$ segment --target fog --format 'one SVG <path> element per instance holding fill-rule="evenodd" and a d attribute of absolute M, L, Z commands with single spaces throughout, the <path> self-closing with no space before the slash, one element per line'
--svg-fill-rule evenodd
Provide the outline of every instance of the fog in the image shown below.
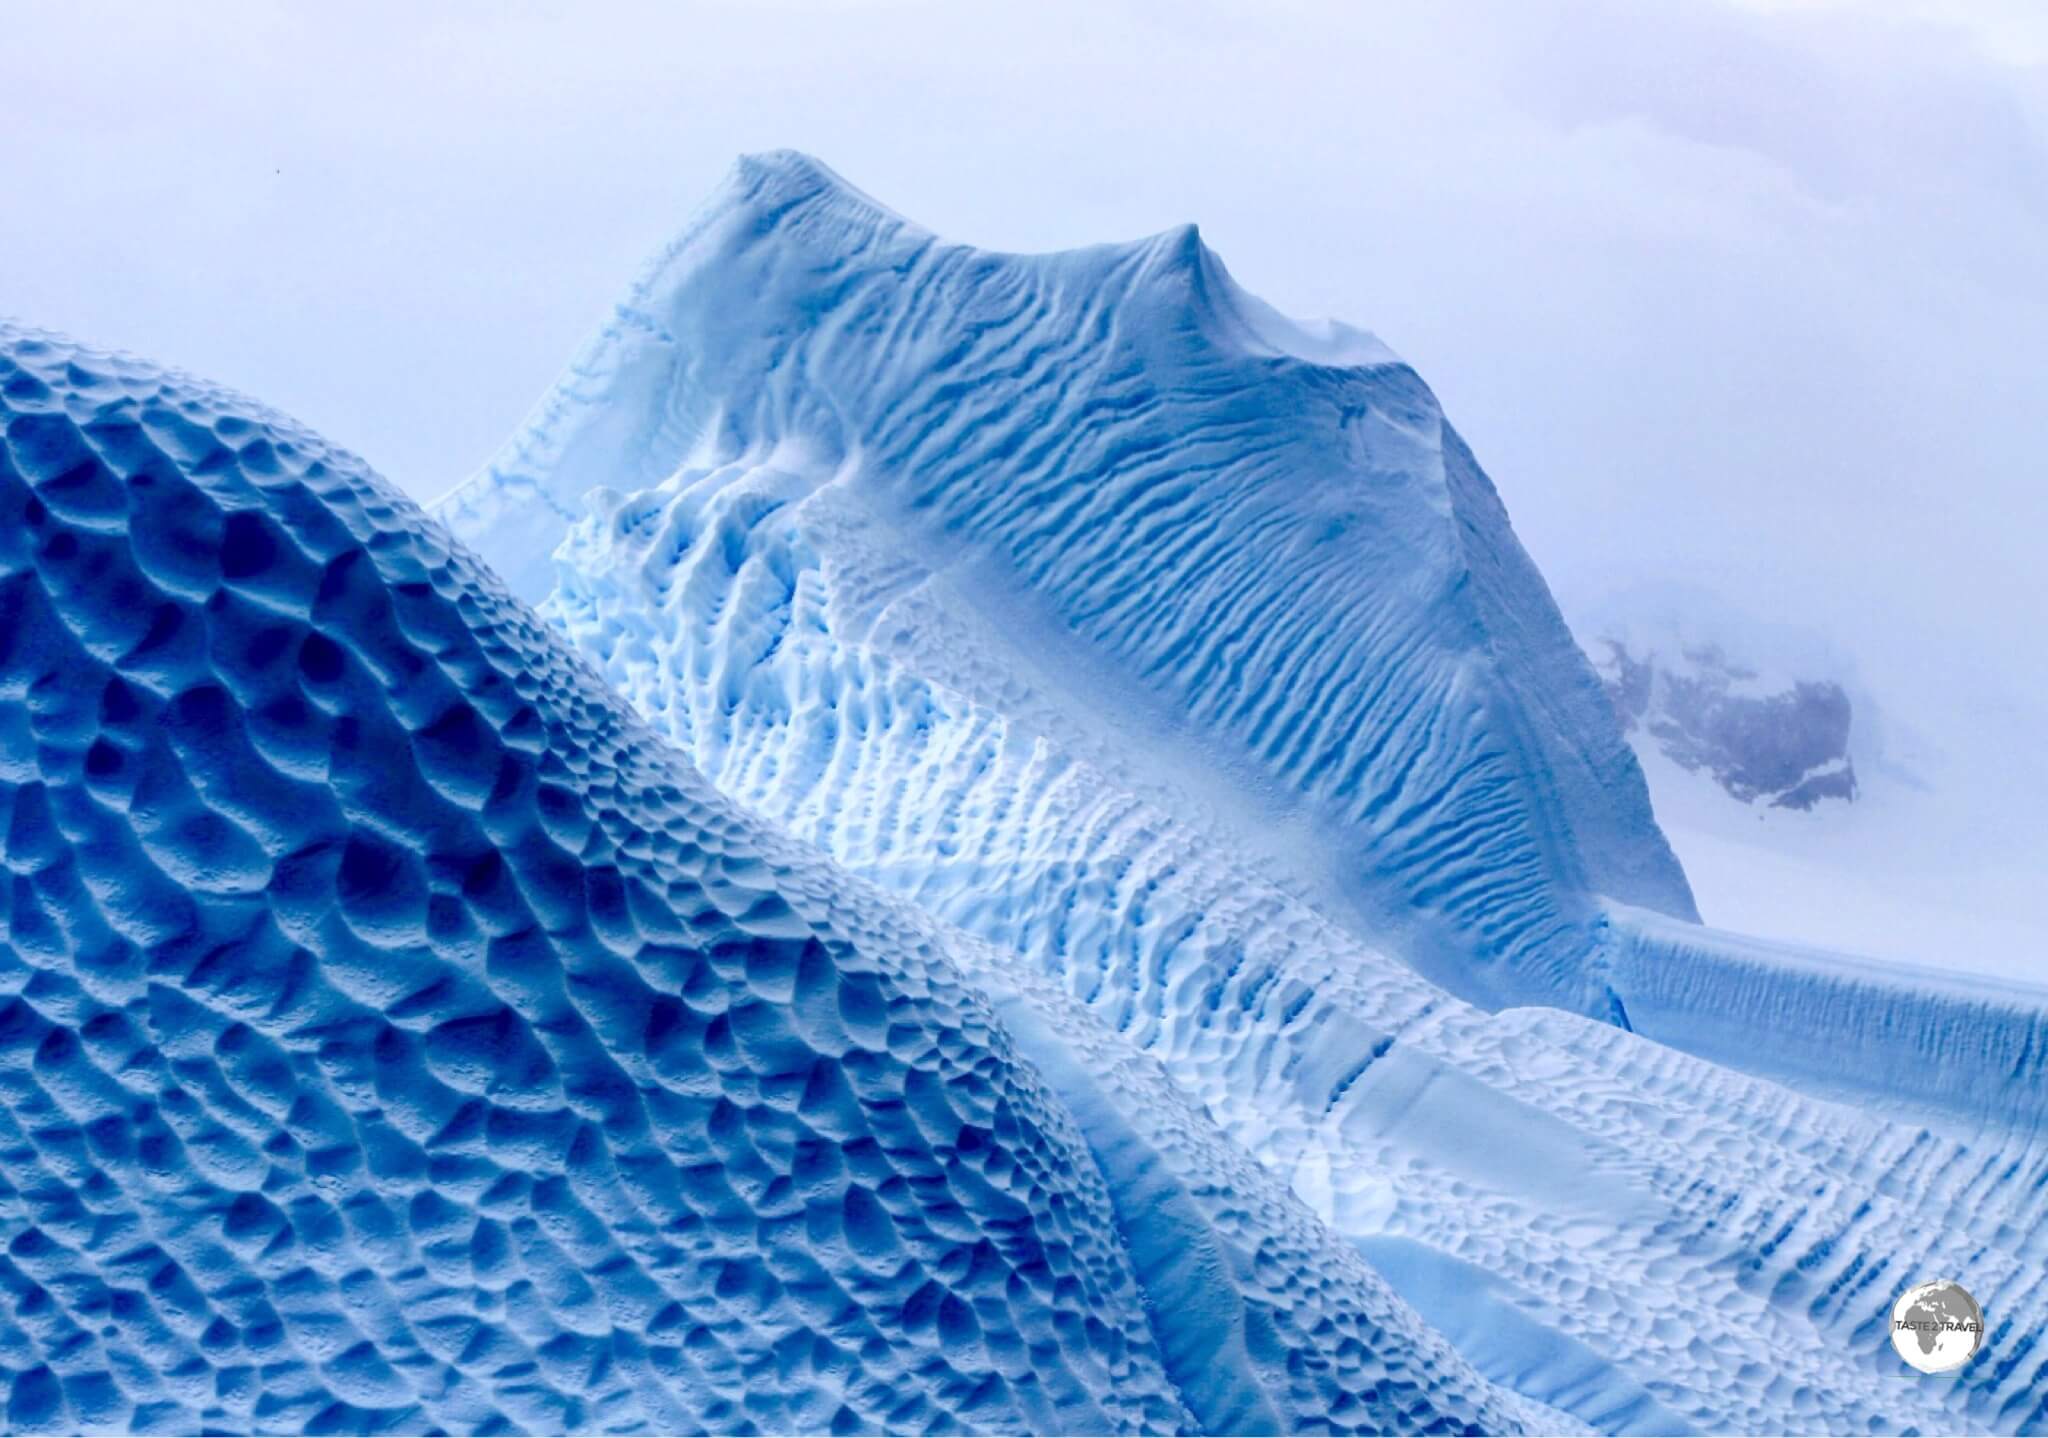
<path fill-rule="evenodd" d="M 789 145 L 816 153 L 868 192 L 952 239 L 1027 251 L 1136 236 L 1194 219 L 1240 281 L 1284 310 L 1368 326 L 1418 367 L 1497 481 L 1521 535 L 1569 609 L 1644 578 L 1693 582 L 1845 645 L 1873 692 L 1900 702 L 1964 694 L 2026 734 L 2048 691 L 2043 563 L 2048 404 L 2048 23 L 2028 4 L 1455 1 L 1447 4 L 740 5 L 19 7 L 0 55 L 0 311 L 230 382 L 320 428 L 426 499 L 487 459 L 637 269 L 741 151 Z"/>

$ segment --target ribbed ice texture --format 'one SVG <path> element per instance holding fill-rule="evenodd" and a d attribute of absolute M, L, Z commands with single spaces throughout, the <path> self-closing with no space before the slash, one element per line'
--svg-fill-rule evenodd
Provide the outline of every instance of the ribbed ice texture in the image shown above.
<path fill-rule="evenodd" d="M 1913 1117 L 1987 1124 L 2048 1133 L 2048 993 L 1988 977 L 1880 964 L 1816 949 L 1720 932 L 1619 905 L 1611 911 L 1610 977 L 1639 1029 L 1713 1060 L 1768 1073 L 1802 1088 Z"/>
<path fill-rule="evenodd" d="M 787 154 L 742 161 L 724 191 L 649 272 L 498 462 L 443 503 L 440 514 L 536 603 L 554 584 L 547 557 L 594 487 L 632 493 L 663 483 L 685 462 L 711 469 L 795 452 L 809 471 L 833 474 L 886 535 L 865 601 L 875 649 L 932 660 L 936 636 L 892 621 L 894 607 L 936 585 L 1013 637 L 1054 711 L 1181 736 L 1180 765 L 1206 768 L 1240 835 L 1343 911 L 1404 932 L 1403 953 L 1443 983 L 1487 1001 L 1549 1001 L 1609 1018 L 1614 1008 L 1592 963 L 1593 892 L 1692 918 L 1688 887 L 1652 819 L 1636 762 L 1490 487 L 1414 372 L 1361 332 L 1303 330 L 1239 290 L 1190 226 L 1142 243 L 1027 258 L 944 243 L 863 197 L 811 160 Z M 640 500 L 620 524 L 663 526 Z"/>
<path fill-rule="evenodd" d="M 921 930 L 739 817 L 411 505 L 315 437 L 222 392 L 0 327 L 0 1294 L 0 1383 L 7 1431 L 1170 1430 L 1186 1424 L 1086 1145 Z"/>

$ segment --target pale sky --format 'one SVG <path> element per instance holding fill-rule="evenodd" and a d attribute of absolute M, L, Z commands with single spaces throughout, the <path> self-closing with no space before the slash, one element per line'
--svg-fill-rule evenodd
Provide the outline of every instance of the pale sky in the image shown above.
<path fill-rule="evenodd" d="M 1333 315 L 1373 330 L 1420 369 L 1495 479 L 1524 540 L 1567 605 L 1638 577 L 1691 579 L 1839 638 L 1882 686 L 1932 685 L 1948 670 L 1992 673 L 2019 703 L 2048 701 L 2048 581 L 2039 552 L 2048 517 L 2048 9 L 2029 0 L 1658 0 L 1450 0 L 1409 3 L 261 5 L 7 5 L 0 59 L 0 311 L 223 380 L 314 425 L 426 499 L 487 458 L 630 279 L 740 151 L 790 146 L 814 152 L 866 191 L 950 238 L 1015 250 L 1130 238 L 1194 219 L 1243 285 L 1297 316 Z"/>

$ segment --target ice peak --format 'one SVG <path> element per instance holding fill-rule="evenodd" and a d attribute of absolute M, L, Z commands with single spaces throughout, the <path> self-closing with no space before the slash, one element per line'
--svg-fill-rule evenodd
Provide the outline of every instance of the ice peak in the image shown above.
<path fill-rule="evenodd" d="M 796 204 L 815 203 L 907 224 L 903 217 L 855 186 L 819 159 L 799 150 L 785 148 L 743 154 L 736 158 L 710 208 L 731 205 L 776 213 Z"/>
<path fill-rule="evenodd" d="M 1203 240 L 1198 224 L 1191 222 L 1185 222 L 1160 232 L 1141 243 L 1143 247 L 1153 251 L 1163 265 L 1179 267 L 1201 268 L 1215 258 Z"/>
<path fill-rule="evenodd" d="M 843 178 L 822 161 L 806 152 L 788 146 L 759 151 L 745 152 L 736 157 L 732 167 L 732 175 L 751 179 L 758 177 L 794 177 L 844 188 L 851 188 Z"/>

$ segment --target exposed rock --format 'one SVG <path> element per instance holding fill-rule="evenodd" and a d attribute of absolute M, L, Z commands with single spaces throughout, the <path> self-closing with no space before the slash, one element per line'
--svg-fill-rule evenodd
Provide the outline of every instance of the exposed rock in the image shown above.
<path fill-rule="evenodd" d="M 1807 810 L 1827 799 L 1853 801 L 1859 791 L 1849 747 L 1853 708 L 1845 689 L 1833 680 L 1801 678 L 1785 684 L 1768 683 L 1713 645 L 1683 648 L 1673 657 L 1654 650 L 1633 653 L 1621 640 L 1603 639 L 1594 661 L 1624 733 L 1649 735 L 1665 755 L 1690 772 L 1706 770 L 1729 795 L 1746 804 L 1765 799 L 1771 806 Z"/>

